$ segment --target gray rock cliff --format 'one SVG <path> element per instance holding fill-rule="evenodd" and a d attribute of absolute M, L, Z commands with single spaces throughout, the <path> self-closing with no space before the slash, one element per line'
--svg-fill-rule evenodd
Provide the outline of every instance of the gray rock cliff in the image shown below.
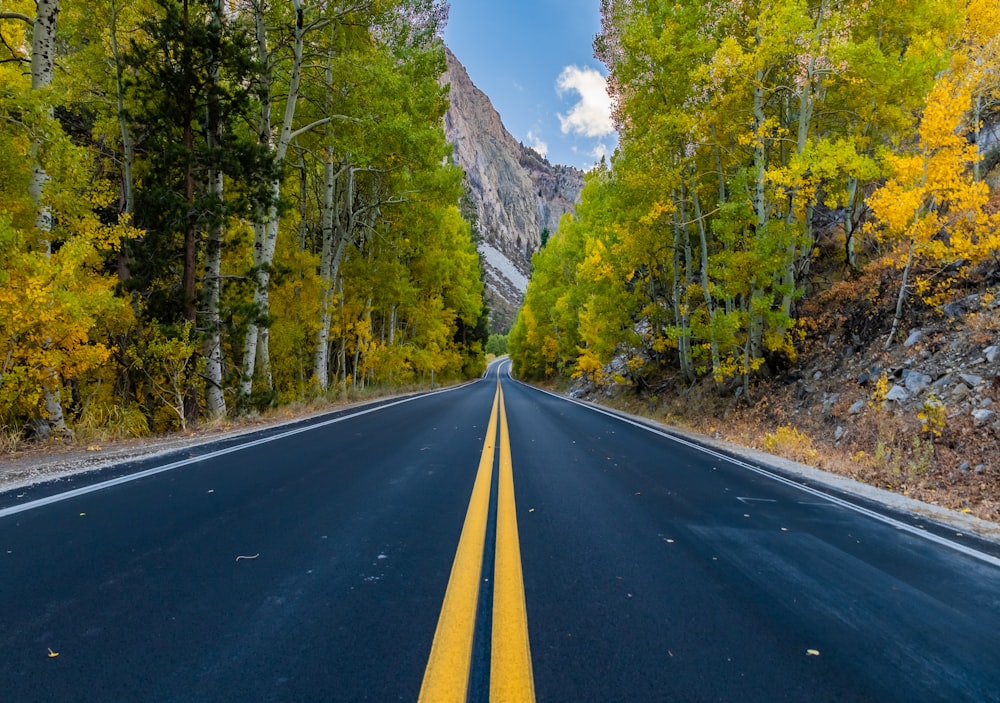
<path fill-rule="evenodd" d="M 554 234 L 563 213 L 572 212 L 583 186 L 583 172 L 576 168 L 551 164 L 541 155 L 517 141 L 506 129 L 488 97 L 474 85 L 465 69 L 452 53 L 447 50 L 448 69 L 441 81 L 450 85 L 450 107 L 445 117 L 445 132 L 453 147 L 453 160 L 465 170 L 471 220 L 479 233 L 479 248 L 483 259 L 491 309 L 491 331 L 504 331 L 510 327 L 523 298 L 530 270 L 532 254 L 540 248 L 543 230 Z"/>

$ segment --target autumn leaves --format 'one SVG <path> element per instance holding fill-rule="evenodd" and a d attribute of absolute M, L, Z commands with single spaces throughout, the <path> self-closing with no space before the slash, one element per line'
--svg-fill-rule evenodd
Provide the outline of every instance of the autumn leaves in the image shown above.
<path fill-rule="evenodd" d="M 13 1 L 0 14 L 0 427 L 15 438 L 29 422 L 41 430 L 59 422 L 64 407 L 70 425 L 93 427 L 112 407 L 145 417 L 139 432 L 185 428 L 189 423 L 367 388 L 481 374 L 486 335 L 479 264 L 469 225 L 458 214 L 462 172 L 450 164 L 442 124 L 447 92 L 438 82 L 446 62 L 439 37 L 440 7 L 421 0 L 334 3 L 250 2 L 235 10 L 217 0 L 98 0 L 67 5 Z M 41 83 L 26 72 L 40 35 L 49 36 L 57 70 Z"/>
<path fill-rule="evenodd" d="M 988 194 L 980 168 L 983 119 L 996 110 L 999 88 L 997 49 L 1000 21 L 995 1 L 830 2 L 826 1 L 636 3 L 618 0 L 603 4 L 603 30 L 595 46 L 610 70 L 621 144 L 611 168 L 592 173 L 574 218 L 567 218 L 537 258 L 524 309 L 509 339 L 515 370 L 527 377 L 582 376 L 597 382 L 642 382 L 651 369 L 671 367 L 686 384 L 703 377 L 748 381 L 767 359 L 793 358 L 806 330 L 798 318 L 799 302 L 812 291 L 814 270 L 849 272 L 888 262 L 899 271 L 900 288 L 870 294 L 898 296 L 898 312 L 914 292 L 936 301 L 948 292 L 944 266 L 975 266 L 998 249 L 997 224 L 984 208 Z M 930 267 L 930 275 L 913 281 L 914 262 Z"/>

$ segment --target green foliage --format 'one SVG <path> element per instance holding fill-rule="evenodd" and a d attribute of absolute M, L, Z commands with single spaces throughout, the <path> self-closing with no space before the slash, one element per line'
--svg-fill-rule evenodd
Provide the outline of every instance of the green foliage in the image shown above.
<path fill-rule="evenodd" d="M 610 170 L 597 169 L 585 190 L 575 218 L 560 229 L 537 258 L 525 302 L 510 341 L 515 370 L 527 377 L 585 376 L 596 382 L 641 382 L 651 369 L 672 368 L 686 384 L 708 374 L 718 382 L 737 375 L 746 382 L 766 365 L 777 367 L 794 359 L 803 333 L 796 316 L 821 251 L 813 228 L 814 214 L 822 208 L 839 224 L 840 249 L 849 267 L 861 267 L 865 252 L 858 222 L 866 211 L 863 198 L 892 171 L 888 150 L 909 148 L 929 90 L 961 37 L 964 7 L 941 0 L 817 3 L 790 0 L 711 3 L 611 0 L 602 4 L 602 31 L 594 45 L 609 71 L 620 142 Z M 978 16 L 987 17 L 990 3 L 976 2 Z M 966 66 L 982 66 L 983 48 Z M 843 264 L 824 260 L 826 268 Z"/>
<path fill-rule="evenodd" d="M 92 0 L 63 8 L 58 29 L 58 71 L 50 89 L 35 91 L 20 64 L 32 46 L 23 22 L 0 19 L 0 382 L 0 428 L 15 443 L 26 423 L 44 417 L 45 388 L 68 403 L 70 386 L 84 400 L 73 416 L 81 434 L 91 438 L 133 436 L 187 426 L 205 411 L 209 387 L 206 360 L 213 332 L 221 343 L 222 393 L 237 408 L 244 336 L 252 323 L 268 333 L 266 368 L 245 400 L 248 411 L 296 401 L 316 393 L 314 361 L 324 309 L 329 318 L 329 374 L 338 382 L 329 392 L 472 377 L 482 373 L 488 336 L 479 261 L 469 223 L 459 214 L 463 174 L 450 164 L 442 124 L 448 90 L 438 81 L 446 65 L 437 4 L 399 0 L 350 6 L 306 5 L 298 105 L 281 171 L 261 134 L 262 113 L 269 107 L 279 123 L 292 87 L 294 17 L 289 3 L 270 3 L 261 21 L 270 46 L 266 58 L 258 56 L 253 13 L 208 0 Z M 273 260 L 267 261 L 266 306 L 254 300 L 254 225 L 273 212 L 277 235 Z M 336 166 L 332 179 L 337 268 L 323 262 L 324 200 L 328 163 Z M 215 303 L 206 292 L 214 254 L 221 256 L 221 294 Z M 31 196 L 35 160 L 48 176 L 40 203 Z M 32 15 L 33 5 L 15 0 L 3 9 Z M 35 225 L 41 210 L 53 215 L 50 230 Z"/>
<path fill-rule="evenodd" d="M 508 335 L 494 334 L 490 334 L 485 350 L 487 354 L 491 354 L 498 357 L 506 354 L 508 349 Z"/>

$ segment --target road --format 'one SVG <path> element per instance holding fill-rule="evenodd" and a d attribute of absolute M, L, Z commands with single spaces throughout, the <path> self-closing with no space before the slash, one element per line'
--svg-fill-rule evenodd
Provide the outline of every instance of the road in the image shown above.
<path fill-rule="evenodd" d="M 123 467 L 113 472 L 0 497 L 0 701 L 501 701 L 852 701 L 1000 701 L 1000 562 L 990 549 L 937 527 L 814 490 L 636 423 L 498 377 L 495 365 L 487 378 L 460 388 L 394 401 L 218 445 L 196 456 Z"/>

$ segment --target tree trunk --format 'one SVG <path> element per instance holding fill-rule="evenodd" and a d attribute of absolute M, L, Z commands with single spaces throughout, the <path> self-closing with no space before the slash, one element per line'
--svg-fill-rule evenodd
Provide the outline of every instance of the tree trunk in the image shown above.
<path fill-rule="evenodd" d="M 347 377 L 346 354 L 346 329 L 341 336 L 339 348 L 339 359 L 341 391 L 343 396 L 347 396 Z M 343 280 L 341 276 L 338 280 L 339 306 L 340 318 L 342 322 L 344 318 L 344 307 Z"/>
<path fill-rule="evenodd" d="M 133 174 L 134 152 L 134 142 L 128 122 L 124 101 L 125 90 L 124 77 L 119 46 L 117 37 L 118 27 L 118 0 L 111 0 L 110 26 L 109 30 L 111 50 L 115 73 L 116 109 L 122 145 L 123 181 L 122 185 L 124 202 L 123 208 L 124 212 L 130 219 L 134 212 L 134 179 Z"/>
<path fill-rule="evenodd" d="M 51 86 L 54 76 L 54 58 L 57 22 L 60 6 L 59 0 L 37 0 L 37 9 L 32 31 L 31 64 L 32 90 L 41 90 Z M 39 144 L 37 140 L 31 147 L 32 176 L 29 186 L 29 193 L 36 208 L 35 225 L 45 243 L 47 255 L 51 257 L 51 239 L 52 217 L 51 210 L 44 200 L 44 190 L 49 178 L 39 159 Z M 65 418 L 61 397 L 59 371 L 54 368 L 46 368 L 43 389 L 46 417 L 51 428 L 57 432 L 66 432 Z M 52 340 L 47 338 L 44 343 L 47 348 L 51 345 Z M 48 114 L 49 121 L 53 119 L 53 113 L 50 107 Z"/>
<path fill-rule="evenodd" d="M 682 260 L 682 230 L 686 228 L 686 211 L 683 204 L 683 191 L 681 197 L 682 201 L 681 206 L 674 218 L 673 255 L 673 303 L 675 322 L 678 332 L 678 359 L 681 371 L 687 383 L 693 383 L 696 379 L 692 357 L 690 323 L 685 288 L 681 274 L 688 267 Z M 683 249 L 687 252 L 688 246 Z"/>
<path fill-rule="evenodd" d="M 766 154 L 761 132 L 766 118 L 764 111 L 764 72 L 758 69 L 755 76 L 755 84 L 753 96 L 753 109 L 755 138 L 754 159 L 754 171 L 755 181 L 753 204 L 756 217 L 754 237 L 764 236 L 768 218 L 765 197 Z M 748 342 L 746 367 L 745 372 L 749 372 L 750 363 L 761 356 L 763 341 L 764 321 L 762 313 L 758 309 L 757 301 L 763 296 L 764 292 L 757 283 L 751 285 L 750 299 L 747 306 L 748 320 Z"/>
<path fill-rule="evenodd" d="M 325 394 L 329 384 L 329 356 L 330 346 L 329 337 L 332 315 L 333 291 L 338 272 L 340 257 L 344 248 L 334 239 L 337 231 L 336 223 L 339 219 L 336 207 L 336 187 L 339 176 L 350 167 L 345 157 L 343 166 L 335 174 L 334 167 L 334 155 L 332 124 L 327 122 L 324 166 L 323 199 L 321 230 L 322 243 L 320 268 L 321 300 L 320 326 L 317 335 L 316 348 L 314 354 L 314 374 L 319 390 Z M 332 57 L 328 55 L 325 71 L 327 86 L 333 86 L 332 64 Z M 326 105 L 328 114 L 332 112 L 332 97 L 328 92 Z"/>
<path fill-rule="evenodd" d="M 691 187 L 694 214 L 698 227 L 701 259 L 700 272 L 701 286 L 709 317 L 709 332 L 710 350 L 713 376 L 717 376 L 721 366 L 718 343 L 716 336 L 715 322 L 716 316 L 714 301 L 711 293 L 708 269 L 709 262 L 707 240 L 707 234 L 703 218 L 696 183 Z"/>
<path fill-rule="evenodd" d="M 328 147 L 326 163 L 324 167 L 324 200 L 322 234 L 323 238 L 320 269 L 321 289 L 321 317 L 314 360 L 314 370 L 320 390 L 325 392 L 329 384 L 328 368 L 329 362 L 329 336 L 332 312 L 334 285 L 338 278 L 340 265 L 346 246 L 352 236 L 350 229 L 353 225 L 354 171 L 346 160 L 335 175 L 333 168 L 333 151 Z M 337 198 L 336 185 L 340 177 L 346 174 L 347 180 L 341 201 Z M 341 206 L 348 211 L 346 223 L 341 221 Z"/>
<path fill-rule="evenodd" d="M 982 153 L 981 149 L 982 115 L 982 95 L 977 93 L 974 98 L 972 120 L 972 139 L 977 148 L 975 159 L 973 163 L 973 179 L 976 183 L 982 180 Z"/>
<path fill-rule="evenodd" d="M 329 382 L 329 336 L 332 317 L 333 289 L 333 280 L 328 275 L 332 268 L 334 228 L 334 205 L 336 178 L 332 161 L 333 155 L 328 145 L 324 167 L 324 179 L 321 233 L 322 241 L 320 269 L 320 321 L 314 355 L 314 376 L 320 392 L 326 393 Z"/>
<path fill-rule="evenodd" d="M 215 220 L 209 228 L 206 245 L 205 270 L 203 275 L 205 340 L 204 344 L 206 392 L 206 413 L 211 420 L 225 416 L 227 411 L 224 391 L 220 307 L 222 282 L 221 273 L 222 251 L 226 230 L 224 210 L 224 180 L 221 168 L 211 167 L 208 177 L 209 192 L 218 211 Z M 209 70 L 208 131 L 207 137 L 209 150 L 220 148 L 223 140 L 223 126 L 221 118 L 218 91 L 220 57 L 217 52 L 212 56 Z M 220 45 L 224 19 L 221 0 L 213 0 L 211 7 L 213 28 L 217 31 Z"/>
<path fill-rule="evenodd" d="M 133 174 L 134 154 L 134 140 L 129 127 L 124 101 L 125 85 L 120 50 L 117 37 L 118 27 L 118 0 L 111 0 L 109 24 L 109 32 L 112 60 L 114 64 L 115 80 L 116 111 L 122 144 L 122 211 L 131 225 L 134 212 L 134 178 Z M 117 272 L 120 281 L 126 284 L 131 277 L 130 243 L 126 240 L 121 243 L 118 253 Z"/>
<path fill-rule="evenodd" d="M 848 181 L 848 196 L 844 211 L 843 223 L 845 235 L 845 240 L 846 260 L 849 268 L 853 270 L 857 270 L 857 248 L 854 224 L 854 219 L 858 188 L 858 179 L 852 176 Z"/>
<path fill-rule="evenodd" d="M 252 390 L 256 362 L 261 361 L 261 372 L 269 390 L 272 386 L 269 365 L 269 332 L 267 324 L 260 325 L 258 319 L 266 320 L 269 314 L 269 295 L 270 275 L 279 227 L 278 202 L 280 198 L 281 179 L 279 174 L 271 183 L 269 205 L 261 208 L 254 226 L 255 235 L 254 252 L 254 306 L 257 317 L 248 326 L 244 346 L 241 391 L 244 396 L 249 396 Z M 293 133 L 293 126 L 301 75 L 305 29 L 303 8 L 300 0 L 292 0 L 295 13 L 295 25 L 293 45 L 293 58 L 284 115 L 277 143 L 273 141 L 271 121 L 271 60 L 268 49 L 263 3 L 255 6 L 255 19 L 259 58 L 265 78 L 262 85 L 261 112 L 259 131 L 261 143 L 272 150 L 276 169 L 280 173 Z"/>
<path fill-rule="evenodd" d="M 902 319 L 903 311 L 908 283 L 908 279 L 913 263 L 915 246 L 911 238 L 908 249 L 907 261 L 904 267 L 893 320 L 891 328 L 888 337 L 884 346 L 884 350 L 888 351 L 891 347 L 893 343 Z"/>

